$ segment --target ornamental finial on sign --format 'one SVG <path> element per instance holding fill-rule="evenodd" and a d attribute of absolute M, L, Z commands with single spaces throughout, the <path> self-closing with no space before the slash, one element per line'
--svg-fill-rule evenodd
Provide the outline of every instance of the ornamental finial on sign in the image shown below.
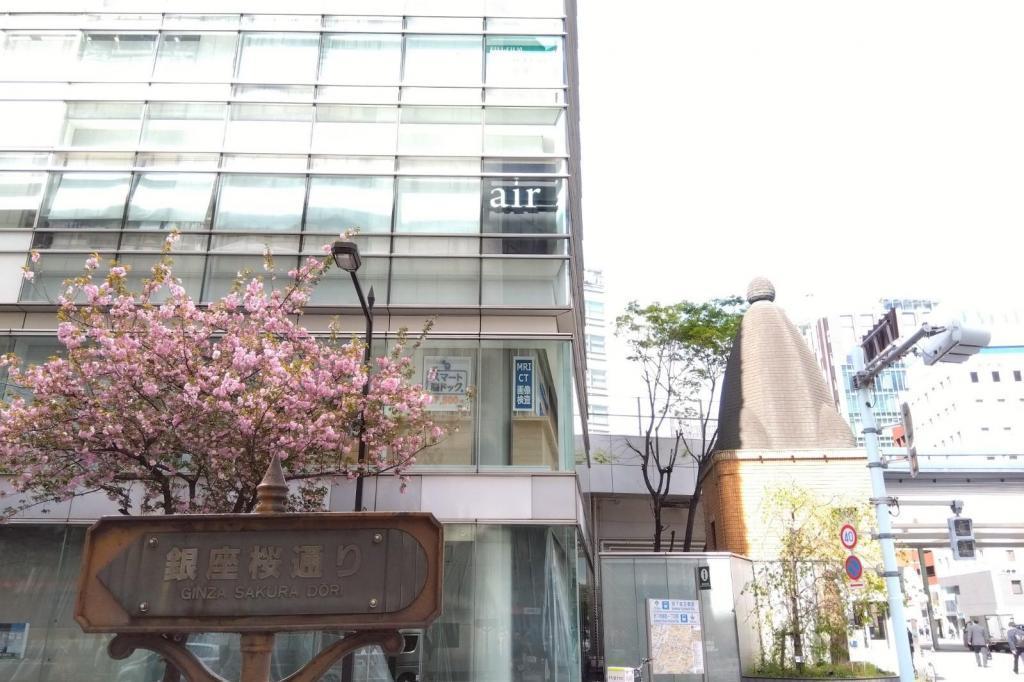
<path fill-rule="evenodd" d="M 288 489 L 279 457 L 275 454 L 261 482 L 257 487 L 257 502 L 254 513 L 286 513 Z"/>

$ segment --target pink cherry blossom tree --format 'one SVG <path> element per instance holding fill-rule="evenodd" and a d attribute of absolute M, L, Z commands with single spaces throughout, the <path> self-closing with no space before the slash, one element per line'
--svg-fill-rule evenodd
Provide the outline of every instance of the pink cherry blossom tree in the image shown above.
<path fill-rule="evenodd" d="M 261 277 L 240 278 L 232 292 L 204 308 L 195 304 L 173 273 L 170 250 L 178 235 L 172 233 L 165 244 L 163 256 L 137 293 L 127 289 L 127 268 L 115 264 L 102 275 L 97 254 L 88 259 L 83 276 L 67 281 L 59 300 L 57 335 L 66 352 L 41 364 L 23 368 L 12 354 L 0 358 L 13 384 L 24 389 L 8 403 L 0 402 L 0 471 L 8 472 L 24 500 L 6 511 L 101 490 L 125 513 L 170 513 L 247 512 L 255 505 L 255 489 L 274 454 L 280 457 L 287 479 L 298 482 L 290 504 L 295 509 L 316 509 L 324 497 L 326 477 L 342 475 L 351 478 L 388 472 L 401 476 L 420 450 L 440 440 L 444 431 L 429 418 L 430 393 L 412 381 L 413 370 L 404 333 L 388 355 L 376 358 L 368 376 L 362 342 L 316 337 L 298 323 L 311 292 L 333 263 L 329 258 L 309 258 L 278 287 L 268 287 Z M 366 440 L 367 462 L 357 463 L 358 433 Z"/>

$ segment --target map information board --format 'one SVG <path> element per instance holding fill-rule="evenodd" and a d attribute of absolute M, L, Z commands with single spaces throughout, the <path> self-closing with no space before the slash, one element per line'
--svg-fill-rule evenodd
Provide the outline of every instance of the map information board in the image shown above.
<path fill-rule="evenodd" d="M 702 674 L 704 670 L 702 632 L 699 605 L 697 600 L 648 599 L 648 637 L 652 671 L 653 675 L 684 674 Z"/>

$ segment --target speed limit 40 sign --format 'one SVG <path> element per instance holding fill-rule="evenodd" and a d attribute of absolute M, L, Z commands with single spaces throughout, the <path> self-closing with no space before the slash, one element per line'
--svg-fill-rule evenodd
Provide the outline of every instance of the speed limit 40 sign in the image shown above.
<path fill-rule="evenodd" d="M 842 546 L 848 550 L 853 550 L 856 546 L 858 541 L 858 537 L 856 529 L 852 524 L 846 523 L 841 527 L 840 534 L 840 539 Z"/>

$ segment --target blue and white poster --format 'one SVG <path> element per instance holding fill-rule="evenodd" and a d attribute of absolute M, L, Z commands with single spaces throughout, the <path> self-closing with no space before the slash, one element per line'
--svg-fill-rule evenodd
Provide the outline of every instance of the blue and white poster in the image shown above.
<path fill-rule="evenodd" d="M 530 356 L 514 356 L 513 361 L 513 410 L 520 411 L 534 411 L 534 358 Z"/>

